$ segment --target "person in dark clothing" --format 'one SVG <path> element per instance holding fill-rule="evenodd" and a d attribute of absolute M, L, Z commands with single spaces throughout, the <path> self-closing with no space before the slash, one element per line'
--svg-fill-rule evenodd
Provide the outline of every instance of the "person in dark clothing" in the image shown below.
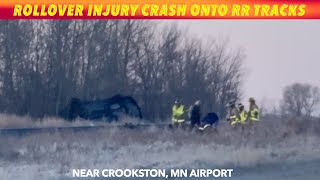
<path fill-rule="evenodd" d="M 200 124 L 201 114 L 200 101 L 200 100 L 197 100 L 194 104 L 191 109 L 190 122 L 191 120 L 191 127 L 194 127 L 196 124 L 199 128 Z"/>

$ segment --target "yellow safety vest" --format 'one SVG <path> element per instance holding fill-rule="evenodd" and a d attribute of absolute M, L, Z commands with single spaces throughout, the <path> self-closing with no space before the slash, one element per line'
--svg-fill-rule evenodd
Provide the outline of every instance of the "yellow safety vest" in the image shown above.
<path fill-rule="evenodd" d="M 239 117 L 238 119 L 237 115 L 234 115 L 230 116 L 231 121 L 231 125 L 234 125 L 238 123 L 239 121 Z"/>
<path fill-rule="evenodd" d="M 249 120 L 254 121 L 259 121 L 259 109 L 256 107 L 255 107 L 249 111 Z"/>
<path fill-rule="evenodd" d="M 184 113 L 184 107 L 185 106 L 181 105 L 179 107 L 175 105 L 174 105 L 172 109 L 172 120 L 173 122 L 177 122 L 179 123 L 184 122 L 184 118 L 183 120 L 182 116 Z"/>
<path fill-rule="evenodd" d="M 240 114 L 240 120 L 238 121 L 242 124 L 246 124 L 245 123 L 247 119 L 247 113 L 244 109 L 242 112 L 241 110 L 239 116 Z"/>

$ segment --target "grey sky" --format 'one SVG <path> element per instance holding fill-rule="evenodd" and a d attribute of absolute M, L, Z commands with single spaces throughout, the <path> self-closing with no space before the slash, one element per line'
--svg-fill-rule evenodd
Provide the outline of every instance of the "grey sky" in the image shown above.
<path fill-rule="evenodd" d="M 259 20 L 261 21 L 249 20 L 236 21 L 230 20 L 198 20 L 194 21 L 188 20 L 178 21 L 178 24 L 184 27 L 188 27 L 190 33 L 205 37 L 209 35 L 215 37 L 225 36 L 229 38 L 231 44 L 244 47 L 246 51 L 247 58 L 245 64 L 248 71 L 245 81 L 244 88 L 245 98 L 252 96 L 259 100 L 266 99 L 268 106 L 277 101 L 281 98 L 282 87 L 294 82 L 306 82 L 311 83 L 320 87 L 320 21 L 300 21 L 290 20 L 286 21 L 274 20 Z"/>

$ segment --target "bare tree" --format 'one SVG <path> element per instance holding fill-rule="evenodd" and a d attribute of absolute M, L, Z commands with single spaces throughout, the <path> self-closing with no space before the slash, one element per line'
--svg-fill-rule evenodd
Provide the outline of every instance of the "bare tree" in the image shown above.
<path fill-rule="evenodd" d="M 211 105 L 213 110 L 219 113 L 222 118 L 226 115 L 226 109 L 225 105 L 232 100 L 237 100 L 241 98 L 242 93 L 241 89 L 242 79 L 244 73 L 243 66 L 243 60 L 245 57 L 243 49 L 237 49 L 234 51 L 229 50 L 227 41 L 216 42 L 214 41 L 210 47 L 208 56 L 209 66 L 207 77 L 210 83 L 207 87 L 210 93 L 210 98 L 212 98 L 212 103 Z"/>
<path fill-rule="evenodd" d="M 286 115 L 290 115 L 299 117 L 304 116 L 311 116 L 315 109 L 320 103 L 320 90 L 318 87 L 310 85 L 311 84 L 294 83 L 294 84 L 288 86 L 284 88 L 282 101 L 281 104 L 282 114 Z"/>
<path fill-rule="evenodd" d="M 162 119 L 169 116 L 174 98 L 179 98 L 185 105 L 189 105 L 198 99 L 202 100 L 205 111 L 216 111 L 221 115 L 225 114 L 225 104 L 231 99 L 238 99 L 241 95 L 242 65 L 243 51 L 230 51 L 227 42 L 218 42 L 211 38 L 208 45 L 201 40 L 183 32 L 175 24 L 162 27 L 158 26 L 156 22 L 148 21 L 121 20 L 109 21 L 65 21 L 35 20 L 33 21 L 0 21 L 0 112 L 23 114 L 39 117 L 46 115 L 56 115 L 68 102 L 74 96 L 89 100 L 105 98 L 119 93 L 133 96 L 141 106 L 145 117 L 151 119 L 158 118 Z"/>
<path fill-rule="evenodd" d="M 20 85 L 17 81 L 17 78 L 27 71 L 24 70 L 26 64 L 24 63 L 27 59 L 27 54 L 29 44 L 30 34 L 29 34 L 32 27 L 30 22 L 22 21 L 12 21 L 6 20 L 4 21 L 0 21 L 0 61 L 1 67 L 0 72 L 1 78 L 0 76 L 2 86 L 1 91 L 2 95 L 1 102 L 1 107 L 3 111 L 11 113 L 20 113 L 20 108 L 16 108 L 21 105 L 19 99 L 24 97 L 19 92 Z"/>

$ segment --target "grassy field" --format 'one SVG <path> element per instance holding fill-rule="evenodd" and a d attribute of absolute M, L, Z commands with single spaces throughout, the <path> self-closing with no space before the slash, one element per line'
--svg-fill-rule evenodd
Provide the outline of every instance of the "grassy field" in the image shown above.
<path fill-rule="evenodd" d="M 222 123 L 216 128 L 211 128 L 201 134 L 194 131 L 151 127 L 137 130 L 120 128 L 108 125 L 104 128 L 93 132 L 62 132 L 30 134 L 23 136 L 0 135 L 0 142 L 5 142 L 0 145 L 0 176 L 6 179 L 62 179 L 70 177 L 70 171 L 74 168 L 140 168 L 144 167 L 153 168 L 203 168 L 232 167 L 239 171 L 239 176 L 246 178 L 245 171 L 251 175 L 255 173 L 242 170 L 247 168 L 268 167 L 272 164 L 299 164 L 299 162 L 314 161 L 320 155 L 320 126 L 318 121 L 288 120 L 279 121 L 269 120 L 264 120 L 255 126 L 246 126 L 243 132 L 240 128 L 232 128 L 226 123 Z M 39 121 L 26 117 L 7 116 L 3 114 L 1 121 L 1 127 L 37 127 L 72 126 L 87 125 L 88 121 L 65 122 L 59 119 L 47 119 Z M 277 169 L 268 170 L 282 175 Z"/>

